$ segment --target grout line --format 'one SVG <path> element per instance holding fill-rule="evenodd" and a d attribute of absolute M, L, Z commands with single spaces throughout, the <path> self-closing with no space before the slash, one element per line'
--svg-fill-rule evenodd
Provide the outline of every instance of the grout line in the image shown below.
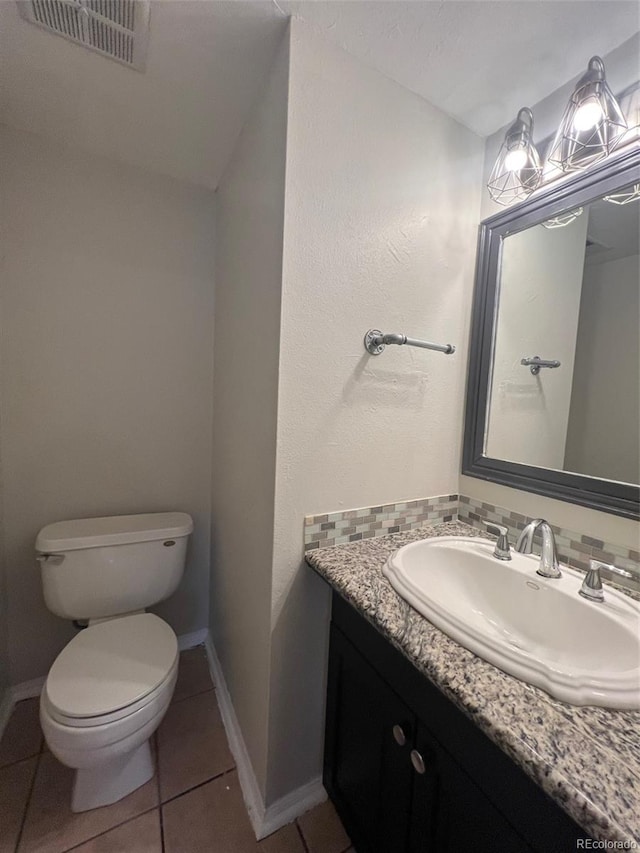
<path fill-rule="evenodd" d="M 212 687 L 197 692 L 177 699 L 173 699 L 170 705 L 177 705 L 189 699 L 194 698 L 197 696 L 200 696 L 212 691 L 215 690 L 215 686 L 212 683 Z"/>
<path fill-rule="evenodd" d="M 32 798 L 37 775 L 39 770 L 42 752 L 37 754 L 33 776 L 26 800 L 19 832 L 16 840 L 15 851 L 18 851 L 22 838 L 26 821 L 27 814 Z"/>
<path fill-rule="evenodd" d="M 159 804 L 158 810 L 159 814 L 161 847 L 162 853 L 165 853 L 165 844 L 164 827 L 162 806 Z"/>
<path fill-rule="evenodd" d="M 309 853 L 309 849 L 306 842 L 305 838 L 299 823 L 297 819 L 294 822 L 296 827 L 304 849 L 305 853 Z"/>
<path fill-rule="evenodd" d="M 66 848 L 61 853 L 71 853 L 71 851 L 76 850 L 87 843 L 105 835 L 112 831 L 125 825 L 133 821 L 146 814 L 158 809 L 158 806 L 154 806 L 143 811 L 138 814 L 128 817 L 126 820 L 122 821 L 95 835 L 85 839 L 79 842 L 71 848 Z"/>
<path fill-rule="evenodd" d="M 38 751 L 28 755 L 11 761 L 0 765 L 0 772 L 19 763 L 38 757 L 45 752 L 40 749 Z"/>
<path fill-rule="evenodd" d="M 161 803 L 161 807 L 213 781 L 221 778 L 229 773 L 233 772 L 236 768 L 234 766 L 215 775 L 169 798 Z"/>

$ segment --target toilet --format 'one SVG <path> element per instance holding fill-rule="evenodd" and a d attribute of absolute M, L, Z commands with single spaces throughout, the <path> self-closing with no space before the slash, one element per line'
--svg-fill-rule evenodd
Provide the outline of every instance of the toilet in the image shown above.
<path fill-rule="evenodd" d="M 176 590 L 184 571 L 188 539 L 194 527 L 190 515 L 174 512 L 70 520 L 47 525 L 37 534 L 36 547 L 47 608 L 64 619 L 88 622 L 54 660 L 41 695 L 40 718 L 47 746 L 62 763 L 76 770 L 71 807 L 77 813 L 116 802 L 149 780 L 155 774 L 149 739 L 163 718 L 173 695 L 178 671 L 178 641 L 171 626 L 145 609 L 167 598 Z"/>

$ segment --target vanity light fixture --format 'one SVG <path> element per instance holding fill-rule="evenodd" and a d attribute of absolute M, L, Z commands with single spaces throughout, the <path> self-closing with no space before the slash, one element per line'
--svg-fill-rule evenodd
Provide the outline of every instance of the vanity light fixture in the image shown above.
<path fill-rule="evenodd" d="M 567 212 L 542 222 L 543 227 L 550 229 L 554 229 L 564 227 L 570 224 L 578 218 L 583 212 L 583 208 L 579 207 L 572 211 Z"/>
<path fill-rule="evenodd" d="M 539 186 L 542 176 L 542 168 L 538 152 L 532 141 L 533 123 L 533 114 L 529 108 L 522 108 L 518 113 L 516 120 L 507 131 L 487 185 L 491 198 L 499 204 L 506 205 L 525 199 Z"/>
<path fill-rule="evenodd" d="M 640 201 L 640 183 L 638 183 L 626 190 L 618 192 L 605 196 L 604 199 L 605 200 L 618 205 L 624 205 L 636 201 Z"/>
<path fill-rule="evenodd" d="M 599 56 L 593 56 L 588 63 L 588 70 L 578 82 L 566 108 L 548 156 L 549 162 L 565 172 L 572 172 L 595 164 L 610 154 L 628 129 L 623 113 L 606 81 L 604 62 Z"/>

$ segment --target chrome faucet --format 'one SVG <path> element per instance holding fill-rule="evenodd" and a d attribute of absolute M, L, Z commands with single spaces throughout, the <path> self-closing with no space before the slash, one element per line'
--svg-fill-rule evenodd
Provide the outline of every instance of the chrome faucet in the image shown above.
<path fill-rule="evenodd" d="M 556 543 L 553 531 L 547 521 L 543 519 L 534 519 L 526 525 L 519 537 L 516 546 L 517 551 L 524 554 L 532 554 L 533 536 L 539 528 L 542 536 L 542 546 L 539 566 L 536 573 L 547 578 L 561 578 L 561 572 L 558 564 Z"/>

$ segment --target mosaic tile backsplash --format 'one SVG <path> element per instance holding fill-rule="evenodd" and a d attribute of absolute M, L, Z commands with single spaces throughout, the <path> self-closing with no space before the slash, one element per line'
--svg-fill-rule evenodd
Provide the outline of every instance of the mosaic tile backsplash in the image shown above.
<path fill-rule="evenodd" d="M 640 552 L 555 525 L 550 522 L 557 544 L 559 561 L 573 567 L 586 571 L 591 558 L 615 565 L 639 575 L 636 580 L 623 580 L 616 576 L 615 583 L 640 591 Z M 458 520 L 476 527 L 482 527 L 484 521 L 495 522 L 509 527 L 509 537 L 512 544 L 516 541 L 520 532 L 530 519 L 518 513 L 462 495 L 459 497 Z M 603 577 L 609 574 L 603 571 Z"/>
<path fill-rule="evenodd" d="M 475 527 L 484 527 L 483 522 L 493 522 L 508 526 L 512 545 L 529 519 L 518 513 L 463 495 L 454 494 L 305 517 L 304 540 L 305 551 L 335 546 L 391 533 L 403 532 L 440 522 L 461 521 Z M 551 524 L 556 538 L 560 562 L 587 571 L 590 558 L 614 564 L 638 575 L 632 580 L 615 578 L 615 582 L 640 592 L 640 543 L 637 550 L 605 541 Z"/>
<path fill-rule="evenodd" d="M 358 509 L 305 517 L 304 536 L 305 551 L 338 545 L 392 533 L 403 532 L 435 523 L 455 520 L 458 510 L 458 495 L 454 494 Z"/>

